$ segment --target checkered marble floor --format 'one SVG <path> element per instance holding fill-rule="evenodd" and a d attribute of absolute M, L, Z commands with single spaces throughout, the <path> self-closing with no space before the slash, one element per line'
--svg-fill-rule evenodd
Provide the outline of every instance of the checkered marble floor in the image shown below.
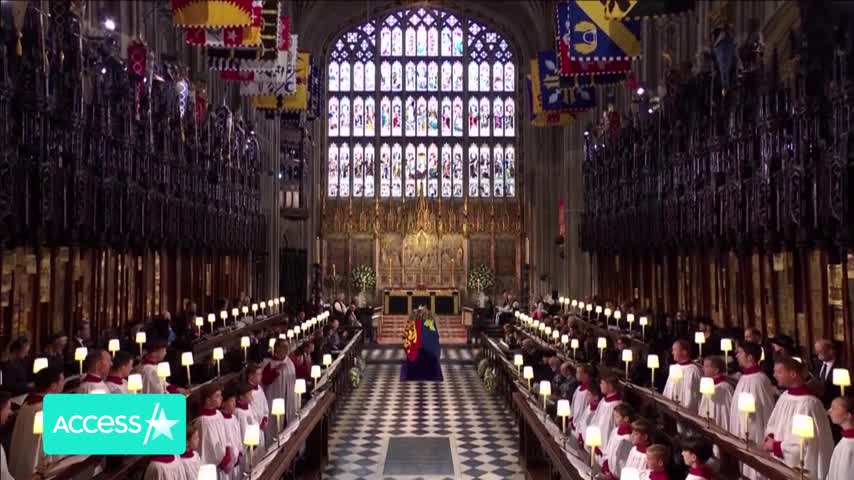
<path fill-rule="evenodd" d="M 392 363 L 398 365 L 404 361 L 405 353 L 401 345 L 393 346 L 378 346 L 371 349 L 366 349 L 368 363 Z M 443 364 L 473 364 L 476 356 L 477 352 L 470 347 L 466 346 L 443 346 L 441 360 Z"/>
<path fill-rule="evenodd" d="M 444 383 L 410 382 L 401 383 L 399 379 L 400 364 L 368 364 L 360 387 L 350 395 L 336 413 L 330 433 L 330 459 L 323 476 L 334 480 L 438 478 L 522 480 L 524 476 L 518 461 L 518 434 L 513 417 L 498 397 L 487 394 L 473 364 L 443 364 Z M 454 455 L 455 477 L 391 477 L 382 475 L 389 438 L 398 436 L 432 437 L 445 436 L 450 438 Z"/>

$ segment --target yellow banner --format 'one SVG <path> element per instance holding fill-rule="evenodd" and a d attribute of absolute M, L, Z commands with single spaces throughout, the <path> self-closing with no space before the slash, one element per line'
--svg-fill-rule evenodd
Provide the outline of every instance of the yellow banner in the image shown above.
<path fill-rule="evenodd" d="M 270 95 L 253 97 L 254 107 L 260 109 L 278 109 L 290 111 L 299 110 L 304 110 L 307 108 L 308 94 L 308 78 L 310 67 L 310 54 L 306 53 L 299 53 L 297 59 L 296 73 L 297 85 L 295 94 L 286 96 L 276 96 Z"/>

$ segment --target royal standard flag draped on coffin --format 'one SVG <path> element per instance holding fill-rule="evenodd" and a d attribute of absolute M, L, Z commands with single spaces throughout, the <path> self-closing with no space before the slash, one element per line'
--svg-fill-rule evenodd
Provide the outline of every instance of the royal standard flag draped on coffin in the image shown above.
<path fill-rule="evenodd" d="M 571 60 L 586 61 L 632 59 L 640 56 L 640 37 L 641 25 L 640 20 L 623 18 L 615 14 L 616 10 L 608 10 L 605 2 L 598 0 L 575 0 L 559 4 L 557 11 L 557 25 L 560 44 L 565 44 Z"/>

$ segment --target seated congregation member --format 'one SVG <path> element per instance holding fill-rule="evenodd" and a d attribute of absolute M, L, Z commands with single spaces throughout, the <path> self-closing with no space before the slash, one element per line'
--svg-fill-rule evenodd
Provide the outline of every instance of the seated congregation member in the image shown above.
<path fill-rule="evenodd" d="M 641 471 L 640 480 L 676 480 L 671 478 L 667 471 L 670 453 L 668 448 L 664 445 L 660 444 L 655 444 L 647 447 L 646 458 L 646 469 Z"/>
<path fill-rule="evenodd" d="M 622 470 L 625 465 L 632 447 L 632 422 L 635 416 L 633 408 L 628 403 L 620 403 L 614 410 L 613 414 L 615 426 L 611 434 L 603 452 L 599 459 L 603 475 L 612 480 L 619 480 L 621 475 Z"/>
<path fill-rule="evenodd" d="M 297 347 L 295 351 L 291 354 L 290 359 L 294 366 L 296 378 L 300 378 L 308 380 L 310 377 L 310 372 L 311 366 L 310 362 L 306 361 L 305 348 L 306 343 Z"/>
<path fill-rule="evenodd" d="M 828 474 L 826 480 L 849 480 L 852 476 L 852 468 L 854 468 L 854 398 L 850 397 L 839 397 L 832 401 L 829 413 L 832 423 L 838 426 L 842 429 L 842 438 L 834 449 L 831 459 Z M 2 424 L 2 415 L 0 415 L 0 424 Z"/>
<path fill-rule="evenodd" d="M 598 382 L 592 381 L 588 387 L 587 392 L 587 403 L 583 411 L 575 420 L 575 431 L 577 432 L 578 448 L 586 449 L 584 442 L 584 435 L 588 425 L 592 425 L 599 408 L 602 398 L 602 393 Z M 603 435 L 603 444 L 604 442 L 604 433 Z"/>
<path fill-rule="evenodd" d="M 213 464 L 217 466 L 218 478 L 222 480 L 229 480 L 240 451 L 240 446 L 231 444 L 232 439 L 228 435 L 225 418 L 219 410 L 223 401 L 223 396 L 221 386 L 214 384 L 210 384 L 202 387 L 201 394 L 202 407 L 199 416 L 193 421 L 193 425 L 199 434 L 200 443 L 199 454 L 201 464 Z"/>
<path fill-rule="evenodd" d="M 294 389 L 295 377 L 295 366 L 289 357 L 290 347 L 289 342 L 282 340 L 277 340 L 274 346 L 273 357 L 264 368 L 262 374 L 262 381 L 268 403 L 271 404 L 274 398 L 284 398 L 286 411 L 286 422 L 289 423 L 296 418 L 296 395 Z"/>
<path fill-rule="evenodd" d="M 35 377 L 35 392 L 30 394 L 22 407 L 18 410 L 12 434 L 10 445 L 10 455 L 8 459 L 8 467 L 12 477 L 18 479 L 31 479 L 38 466 L 51 462 L 55 458 L 44 455 L 42 445 L 42 435 L 33 435 L 33 422 L 37 413 L 43 410 L 43 401 L 45 394 L 62 393 L 64 385 L 64 376 L 61 369 L 54 367 L 48 367 L 39 371 Z"/>
<path fill-rule="evenodd" d="M 595 372 L 591 364 L 579 364 L 576 369 L 576 376 L 578 383 L 578 387 L 572 395 L 571 406 L 571 426 L 577 430 L 577 421 L 585 411 L 589 402 L 589 387 L 595 376 Z"/>
<path fill-rule="evenodd" d="M 803 364 L 792 358 L 786 358 L 775 363 L 775 375 L 779 386 L 787 389 L 778 400 L 765 429 L 765 449 L 791 467 L 797 467 L 800 462 L 800 440 L 792 432 L 792 419 L 797 414 L 810 416 L 814 419 L 815 438 L 806 443 L 804 449 L 805 465 L 808 477 L 813 480 L 822 480 L 826 478 L 833 449 L 833 442 L 831 429 L 826 412 L 820 400 L 805 387 L 805 373 Z"/>
<path fill-rule="evenodd" d="M 164 389 L 164 382 L 157 374 L 157 365 L 165 360 L 167 352 L 167 341 L 159 339 L 153 339 L 146 344 L 146 353 L 142 360 L 141 364 L 137 369 L 142 376 L 143 388 L 143 393 L 185 393 L 179 387 L 172 385 L 166 385 Z"/>
<path fill-rule="evenodd" d="M 261 435 L 259 444 L 259 448 L 263 449 L 266 444 L 264 433 L 267 427 L 267 421 L 270 410 L 268 399 L 262 386 L 263 374 L 263 370 L 259 364 L 251 364 L 246 367 L 245 374 L 246 381 L 252 389 L 252 397 L 250 402 L 250 406 L 259 422 L 261 429 Z"/>
<path fill-rule="evenodd" d="M 99 391 L 109 393 L 110 390 L 104 381 L 109 373 L 112 363 L 111 355 L 105 350 L 96 349 L 88 353 L 84 361 L 84 368 L 86 373 L 76 391 L 78 393 L 90 393 L 94 391 Z"/>
<path fill-rule="evenodd" d="M 610 375 L 600 380 L 600 389 L 602 398 L 595 413 L 589 420 L 588 425 L 594 425 L 598 426 L 602 436 L 602 444 L 607 445 L 615 426 L 615 419 L 614 410 L 622 401 L 619 391 L 619 382 L 616 376 Z"/>
<path fill-rule="evenodd" d="M 48 342 L 42 355 L 48 359 L 48 365 L 56 367 L 64 371 L 65 373 L 66 363 L 65 353 L 68 343 L 68 338 L 66 334 L 62 332 L 57 332 L 49 337 Z"/>
<path fill-rule="evenodd" d="M 752 443 L 761 444 L 765 433 L 765 429 L 775 404 L 774 396 L 776 389 L 766 375 L 761 369 L 759 363 L 763 348 L 757 343 L 747 342 L 739 345 L 737 350 L 736 357 L 742 373 L 734 391 L 729 413 L 730 418 L 728 425 L 731 433 L 738 438 L 744 439 L 745 429 L 748 426 L 747 433 Z M 738 399 L 742 393 L 752 394 L 755 400 L 756 412 L 749 417 L 749 425 L 745 425 L 745 418 L 738 408 Z M 741 469 L 742 475 L 751 480 L 755 480 L 762 477 L 752 468 L 742 463 Z"/>
<path fill-rule="evenodd" d="M 29 389 L 28 382 L 28 374 L 30 370 L 28 360 L 30 349 L 30 343 L 26 336 L 21 336 L 12 341 L 8 346 L 9 354 L 8 359 L 2 367 L 3 381 L 3 385 L 4 389 L 8 390 L 13 397 L 27 393 Z"/>
<path fill-rule="evenodd" d="M 713 473 L 707 463 L 712 457 L 712 447 L 708 442 L 701 438 L 697 437 L 688 437 L 682 441 L 681 447 L 682 451 L 682 457 L 686 466 L 689 468 L 686 480 L 712 480 Z"/>
<path fill-rule="evenodd" d="M 678 382 L 673 380 L 669 375 L 663 393 L 664 396 L 673 400 L 685 408 L 692 412 L 697 412 L 699 407 L 700 399 L 699 387 L 701 375 L 700 369 L 691 360 L 691 346 L 685 339 L 679 339 L 674 342 L 672 346 L 672 354 L 674 362 L 681 367 L 682 378 Z"/>
<path fill-rule="evenodd" d="M 813 376 L 818 384 L 822 393 L 820 398 L 825 405 L 829 407 L 835 396 L 837 389 L 832 382 L 832 373 L 834 368 L 844 368 L 839 359 L 837 354 L 835 345 L 829 340 L 823 339 L 816 342 L 814 346 L 815 350 L 816 360 L 812 372 Z"/>
<path fill-rule="evenodd" d="M 623 468 L 633 468 L 642 471 L 646 469 L 647 453 L 647 449 L 651 443 L 651 437 L 653 426 L 647 419 L 638 419 L 631 423 L 632 431 L 630 437 L 632 446 L 629 452 Z"/>
<path fill-rule="evenodd" d="M 578 382 L 576 378 L 576 369 L 571 362 L 565 362 L 560 366 L 561 380 L 557 387 L 557 397 L 569 400 L 573 397 L 575 392 L 578 387 Z"/>
<path fill-rule="evenodd" d="M 715 387 L 714 395 L 703 395 L 701 399 L 698 413 L 702 417 L 707 417 L 724 430 L 729 430 L 729 422 L 730 412 L 733 396 L 733 386 L 727 382 L 724 358 L 717 356 L 709 356 L 704 359 L 703 366 L 703 375 L 713 379 Z"/>
<path fill-rule="evenodd" d="M 239 421 L 235 414 L 237 397 L 237 390 L 233 385 L 224 389 L 222 395 L 222 403 L 220 409 L 223 419 L 226 442 L 235 448 L 237 454 L 231 466 L 231 471 L 229 477 L 234 480 L 242 479 L 246 460 L 245 447 L 243 443 L 243 438 Z M 263 431 L 260 435 L 259 449 L 264 448 Z"/>
<path fill-rule="evenodd" d="M 180 457 L 179 461 L 181 465 L 183 473 L 182 480 L 197 480 L 200 467 L 200 457 L 198 452 L 200 443 L 200 438 L 199 433 L 193 424 L 186 424 L 186 447 L 185 451 Z"/>
<path fill-rule="evenodd" d="M 113 359 L 109 374 L 106 379 L 106 385 L 111 393 L 128 393 L 128 388 L 127 379 L 133 367 L 133 359 L 132 355 L 124 351 L 118 351 Z"/>
<path fill-rule="evenodd" d="M 8 421 L 12 412 L 12 408 L 11 395 L 5 391 L 0 391 L 0 429 L 2 429 Z M 6 453 L 1 443 L 0 446 L 0 479 L 14 480 L 14 479 L 8 469 Z"/>

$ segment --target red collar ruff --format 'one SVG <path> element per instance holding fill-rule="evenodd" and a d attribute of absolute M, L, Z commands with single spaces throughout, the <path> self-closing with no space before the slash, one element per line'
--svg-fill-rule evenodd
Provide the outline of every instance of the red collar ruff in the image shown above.
<path fill-rule="evenodd" d="M 664 471 L 651 471 L 649 475 L 649 479 L 652 480 L 669 480 L 669 478 L 666 472 Z"/>
<path fill-rule="evenodd" d="M 579 387 L 579 391 L 583 392 L 587 390 L 588 386 L 588 383 L 581 383 Z"/>
<path fill-rule="evenodd" d="M 634 447 L 637 449 L 639 453 L 645 454 L 647 450 L 648 446 L 646 445 L 640 446 L 642 445 L 638 445 Z"/>
<path fill-rule="evenodd" d="M 191 449 L 188 448 L 181 456 L 181 458 L 193 458 L 195 454 L 195 452 Z"/>
<path fill-rule="evenodd" d="M 93 374 L 87 373 L 85 377 L 83 379 L 81 383 L 98 383 L 102 382 L 102 378 L 98 376 Z"/>
<path fill-rule="evenodd" d="M 156 366 L 157 364 L 158 363 L 154 361 L 147 357 L 145 357 L 142 363 L 145 365 L 151 365 Z"/>
<path fill-rule="evenodd" d="M 615 393 L 605 397 L 604 400 L 607 402 L 620 401 L 621 397 L 619 393 Z"/>
<path fill-rule="evenodd" d="M 595 402 L 590 402 L 589 407 L 590 405 L 590 410 L 591 412 L 595 412 L 597 409 L 600 402 L 600 400 L 596 400 Z"/>
<path fill-rule="evenodd" d="M 714 377 L 714 384 L 717 385 L 722 383 L 726 381 L 726 376 L 722 374 Z"/>
<path fill-rule="evenodd" d="M 248 410 L 249 406 L 249 402 L 239 401 L 239 399 L 236 403 L 236 407 L 243 410 Z"/>
<path fill-rule="evenodd" d="M 223 417 L 227 419 L 231 419 L 233 417 L 233 413 L 228 413 L 223 410 L 221 410 L 221 413 Z"/>
<path fill-rule="evenodd" d="M 201 416 L 212 416 L 216 415 L 217 410 L 213 409 L 201 408 L 199 412 Z"/>
<path fill-rule="evenodd" d="M 747 367 L 741 370 L 744 375 L 759 373 L 761 370 L 759 366 L 753 366 L 751 367 Z"/>
<path fill-rule="evenodd" d="M 632 428 L 631 424 L 625 423 L 627 424 L 622 424 L 618 426 L 617 430 L 617 434 L 620 435 L 624 435 L 631 434 L 632 432 Z"/>
<path fill-rule="evenodd" d="M 787 389 L 787 393 L 794 396 L 799 396 L 810 395 L 813 393 L 806 387 L 802 385 L 800 386 L 792 387 Z"/>
<path fill-rule="evenodd" d="M 123 378 L 115 376 L 109 376 L 106 378 L 106 382 L 107 382 L 118 385 L 122 385 L 125 383 L 124 382 Z"/>
<path fill-rule="evenodd" d="M 846 430 L 842 430 L 842 434 L 841 432 L 843 438 L 854 438 L 854 429 L 848 429 Z"/>
<path fill-rule="evenodd" d="M 44 394 L 39 393 L 37 394 L 31 394 L 27 397 L 26 402 L 26 404 L 31 405 L 35 404 L 42 403 L 44 398 Z"/>
<path fill-rule="evenodd" d="M 705 465 L 702 465 L 698 467 L 693 467 L 689 469 L 689 474 L 697 476 L 708 479 L 712 479 L 712 474 L 709 468 Z"/>
<path fill-rule="evenodd" d="M 157 462 L 160 463 L 170 463 L 174 461 L 176 456 L 172 455 L 155 455 L 151 457 L 151 461 Z"/>

